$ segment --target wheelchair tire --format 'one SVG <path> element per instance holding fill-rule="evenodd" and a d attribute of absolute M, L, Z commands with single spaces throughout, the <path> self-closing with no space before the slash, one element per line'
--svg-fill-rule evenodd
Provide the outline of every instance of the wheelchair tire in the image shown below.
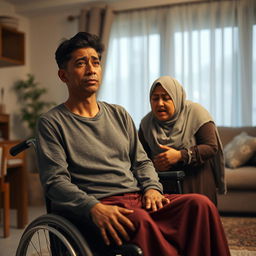
<path fill-rule="evenodd" d="M 60 216 L 53 214 L 46 214 L 37 218 L 29 224 L 23 233 L 21 238 L 16 252 L 16 256 L 38 255 L 45 256 L 51 255 L 58 256 L 93 256 L 93 255 L 87 243 L 77 228 L 68 220 Z"/>

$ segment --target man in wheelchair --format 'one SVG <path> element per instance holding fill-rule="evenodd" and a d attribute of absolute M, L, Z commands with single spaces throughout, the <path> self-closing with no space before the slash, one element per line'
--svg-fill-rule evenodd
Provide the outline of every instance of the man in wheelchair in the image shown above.
<path fill-rule="evenodd" d="M 126 242 L 137 244 L 146 256 L 174 256 L 178 255 L 201 256 L 217 255 L 222 256 L 230 255 L 226 239 L 217 209 L 205 196 L 197 194 L 163 194 L 162 186 L 159 182 L 157 173 L 139 141 L 135 126 L 129 114 L 120 106 L 98 101 L 96 97 L 102 79 L 101 58 L 103 47 L 96 35 L 80 32 L 70 39 L 63 41 L 57 49 L 55 55 L 59 69 L 58 73 L 59 77 L 67 86 L 69 96 L 67 100 L 41 116 L 38 122 L 37 143 L 38 160 L 41 179 L 46 195 L 51 201 L 52 210 L 65 216 L 72 220 L 87 237 L 97 239 L 93 245 L 103 251 L 108 249 L 112 244 L 119 246 Z"/>

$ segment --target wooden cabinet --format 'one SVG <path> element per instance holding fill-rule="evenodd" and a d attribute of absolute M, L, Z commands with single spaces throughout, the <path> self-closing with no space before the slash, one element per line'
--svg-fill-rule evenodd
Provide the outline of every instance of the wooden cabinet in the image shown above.
<path fill-rule="evenodd" d="M 24 33 L 17 30 L 8 26 L 0 25 L 0 67 L 12 66 L 19 65 L 24 65 L 25 61 L 25 37 Z"/>

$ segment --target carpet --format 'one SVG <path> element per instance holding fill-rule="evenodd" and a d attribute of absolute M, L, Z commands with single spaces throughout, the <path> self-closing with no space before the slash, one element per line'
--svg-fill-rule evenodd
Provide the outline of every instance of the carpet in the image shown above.
<path fill-rule="evenodd" d="M 230 250 L 231 254 L 231 256 L 256 256 L 256 251 L 240 250 Z"/>
<path fill-rule="evenodd" d="M 230 217 L 222 216 L 221 218 L 227 238 L 229 246 L 232 256 L 256 256 L 256 218 L 254 217 Z"/>

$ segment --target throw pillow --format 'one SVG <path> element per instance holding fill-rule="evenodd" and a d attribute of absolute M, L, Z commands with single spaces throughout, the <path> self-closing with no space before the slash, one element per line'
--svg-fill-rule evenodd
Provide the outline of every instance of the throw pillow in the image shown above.
<path fill-rule="evenodd" d="M 243 132 L 238 135 L 234 137 L 232 141 L 227 144 L 224 149 L 224 153 L 225 161 L 226 166 L 230 168 L 236 168 L 246 163 L 253 155 L 256 151 L 256 137 L 249 136 L 246 132 Z"/>

